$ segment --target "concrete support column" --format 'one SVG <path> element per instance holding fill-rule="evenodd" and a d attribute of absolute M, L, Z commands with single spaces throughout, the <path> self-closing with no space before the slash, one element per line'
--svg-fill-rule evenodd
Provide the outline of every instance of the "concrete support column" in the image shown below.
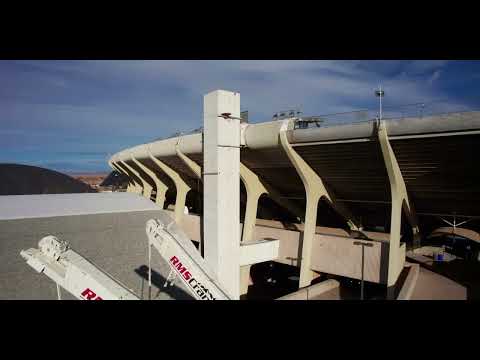
<path fill-rule="evenodd" d="M 240 118 L 240 94 L 221 90 L 217 90 L 208 94 L 204 98 L 204 164 L 203 168 L 204 190 L 204 219 L 205 259 L 216 275 L 224 288 L 232 299 L 239 299 L 240 287 L 240 156 L 240 120 L 231 118 L 225 119 L 218 116 L 227 113 L 236 118 Z"/>
<path fill-rule="evenodd" d="M 246 188 L 247 200 L 244 223 L 243 225 L 242 242 L 250 241 L 254 239 L 252 239 L 257 217 L 258 203 L 259 199 L 263 194 L 267 194 L 268 192 L 264 185 L 260 181 L 257 175 L 247 168 L 244 164 L 240 163 L 240 176 Z"/>
<path fill-rule="evenodd" d="M 290 211 L 293 214 L 300 218 L 303 217 L 303 210 L 288 200 L 283 198 L 272 186 L 265 182 L 260 180 L 260 178 L 251 170 L 240 162 L 240 176 L 245 186 L 247 194 L 247 204 L 242 238 L 242 242 L 247 241 L 252 241 L 251 237 L 256 223 L 256 217 L 259 198 L 264 194 L 268 194 L 269 197 L 279 205 Z"/>
<path fill-rule="evenodd" d="M 179 144 L 180 140 L 179 141 L 176 145 L 176 153 L 177 155 L 188 168 L 195 174 L 196 178 L 203 182 L 201 167 L 194 161 L 189 158 L 184 154 L 183 154 L 179 148 Z M 203 256 L 204 241 L 204 234 L 201 234 L 201 238 L 199 243 L 199 247 L 198 249 L 201 255 Z"/>
<path fill-rule="evenodd" d="M 300 260 L 300 279 L 299 288 L 309 286 L 315 275 L 311 268 L 311 261 L 313 240 L 315 235 L 317 215 L 318 203 L 321 197 L 326 197 L 331 203 L 331 199 L 324 185 L 322 180 L 293 148 L 288 141 L 286 133 L 291 123 L 291 120 L 285 120 L 280 129 L 280 140 L 283 148 L 299 175 L 304 185 L 306 196 L 306 201 L 305 220 L 302 243 L 302 257 Z"/>
<path fill-rule="evenodd" d="M 108 163 L 112 169 L 116 170 L 118 172 L 127 176 L 128 178 L 128 182 L 126 191 L 129 192 L 135 192 L 135 189 L 133 185 L 132 186 L 132 181 L 129 176 L 127 172 L 126 174 L 123 169 L 122 169 L 117 165 L 113 162 L 109 160 Z"/>
<path fill-rule="evenodd" d="M 120 171 L 125 174 L 129 179 L 130 180 L 129 184 L 127 188 L 127 191 L 135 193 L 141 194 L 142 190 L 141 186 L 137 181 L 137 180 L 126 168 L 120 161 L 115 163 L 118 168 L 122 170 Z"/>
<path fill-rule="evenodd" d="M 182 218 L 183 218 L 187 194 L 191 190 L 190 186 L 186 183 L 178 173 L 163 162 L 153 156 L 148 146 L 148 151 L 150 159 L 174 182 L 176 189 L 176 196 L 174 216 L 177 223 L 181 225 Z"/>
<path fill-rule="evenodd" d="M 394 285 L 404 264 L 405 259 L 400 259 L 400 244 L 401 228 L 402 210 L 405 210 L 409 222 L 413 230 L 414 236 L 418 236 L 419 232 L 416 216 L 408 196 L 405 183 L 400 169 L 394 153 L 390 144 L 384 121 L 380 121 L 378 129 L 378 137 L 381 149 L 390 183 L 391 195 L 391 219 L 388 264 L 388 279 L 387 286 L 390 287 Z"/>
<path fill-rule="evenodd" d="M 176 150 L 176 154 L 190 170 L 195 174 L 198 179 L 202 180 L 201 169 L 201 167 L 195 162 L 182 153 L 178 147 L 177 143 Z"/>
<path fill-rule="evenodd" d="M 257 217 L 258 203 L 260 196 L 269 192 L 260 181 L 257 175 L 240 162 L 240 176 L 245 186 L 247 195 L 247 201 L 242 235 L 241 239 L 242 243 L 248 242 L 254 240 L 253 235 Z M 250 273 L 251 265 L 242 266 L 240 270 L 240 295 L 246 294 L 248 291 L 248 286 L 252 283 Z"/>
<path fill-rule="evenodd" d="M 155 202 L 159 207 L 163 208 L 168 187 L 160 180 L 156 173 L 143 164 L 139 161 L 135 159 L 133 155 L 131 157 L 133 162 L 140 168 L 152 179 L 155 184 L 156 188 L 156 195 Z"/>
<path fill-rule="evenodd" d="M 243 295 L 248 293 L 248 286 L 253 284 L 252 280 L 250 275 L 251 265 L 240 266 L 240 291 L 239 295 Z"/>
<path fill-rule="evenodd" d="M 143 190 L 138 178 L 134 177 L 132 173 L 124 166 L 122 161 L 121 163 L 120 160 L 117 164 L 123 171 L 126 176 L 128 176 L 131 182 L 130 185 L 131 192 L 136 193 L 141 195 Z"/>
<path fill-rule="evenodd" d="M 300 209 L 286 200 L 281 198 L 280 194 L 269 185 L 261 181 L 259 177 L 255 173 L 242 163 L 240 163 L 240 177 L 246 188 L 247 201 L 242 236 L 242 243 L 253 241 L 253 235 L 256 224 L 259 198 L 264 194 L 268 194 L 270 198 L 293 213 L 298 216 L 303 216 Z M 252 283 L 250 272 L 251 265 L 246 266 L 242 266 L 240 270 L 241 272 L 241 295 L 247 293 L 248 289 L 248 285 Z"/>
<path fill-rule="evenodd" d="M 141 176 L 136 170 L 125 162 L 121 160 L 121 162 L 135 177 L 139 179 L 142 184 L 141 187 L 142 191 L 141 189 L 140 193 L 149 200 L 151 197 L 152 190 L 152 186 L 144 179 Z"/>

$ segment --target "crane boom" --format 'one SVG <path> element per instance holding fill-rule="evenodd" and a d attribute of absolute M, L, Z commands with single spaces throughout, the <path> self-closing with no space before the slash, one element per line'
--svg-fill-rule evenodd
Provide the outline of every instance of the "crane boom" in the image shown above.
<path fill-rule="evenodd" d="M 152 219 L 147 222 L 146 230 L 149 241 L 149 252 L 152 246 L 153 246 L 170 266 L 172 274 L 181 279 L 190 293 L 198 300 L 226 300 L 231 299 L 221 287 L 216 277 L 191 241 L 175 222 L 175 221 L 166 214 L 162 214 L 162 219 Z"/>
<path fill-rule="evenodd" d="M 66 290 L 79 300 L 140 300 L 131 291 L 76 252 L 69 248 L 67 243 L 53 236 L 47 236 L 40 240 L 38 249 L 31 248 L 20 253 L 30 266 L 40 273 L 44 274 L 56 283 L 58 292 L 60 299 L 60 293 L 59 286 Z"/>
<path fill-rule="evenodd" d="M 85 300 L 140 300 L 137 296 L 128 288 L 69 247 L 68 243 L 53 236 L 48 236 L 40 239 L 38 249 L 33 248 L 21 251 L 21 255 L 32 268 L 48 277 L 57 284 L 58 295 L 60 300 L 60 286 L 78 299 Z M 180 278 L 195 299 L 204 300 L 229 299 L 228 295 L 220 286 L 217 279 L 189 238 L 168 214 L 162 212 L 159 218 L 149 220 L 146 225 L 146 231 L 148 239 L 149 271 L 149 284 L 151 290 L 151 251 L 154 247 L 170 267 L 171 271 L 167 280 L 174 278 Z"/>

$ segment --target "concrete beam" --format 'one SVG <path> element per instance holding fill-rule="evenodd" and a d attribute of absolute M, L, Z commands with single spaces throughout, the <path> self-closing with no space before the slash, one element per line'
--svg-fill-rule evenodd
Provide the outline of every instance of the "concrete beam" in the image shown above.
<path fill-rule="evenodd" d="M 258 200 L 262 194 L 268 194 L 272 199 L 298 216 L 302 216 L 300 209 L 287 201 L 281 198 L 280 194 L 271 187 L 260 180 L 258 176 L 244 165 L 240 162 L 240 177 L 245 186 L 247 194 L 247 202 L 241 243 L 253 241 L 253 231 L 255 226 L 258 207 Z M 176 151 L 178 156 L 191 171 L 195 174 L 198 179 L 202 180 L 202 175 L 201 168 L 197 163 L 190 159 L 180 151 L 177 145 Z M 241 286 L 240 294 L 242 295 L 248 292 L 248 285 L 253 283 L 250 276 L 250 265 L 241 266 L 240 272 L 241 274 L 240 286 Z M 199 248 L 202 253 L 202 243 Z"/>
<path fill-rule="evenodd" d="M 202 173 L 201 167 L 196 162 L 192 160 L 188 157 L 180 150 L 180 146 L 179 146 L 181 139 L 179 139 L 176 145 L 175 150 L 177 155 L 182 161 L 195 175 L 197 179 L 203 182 Z M 203 234 L 201 234 L 201 240 L 199 241 L 199 245 L 198 249 L 202 257 L 204 254 L 204 241 Z"/>
<path fill-rule="evenodd" d="M 202 180 L 201 167 L 195 162 L 189 158 L 180 150 L 179 145 L 180 139 L 175 148 L 175 150 L 177 155 L 191 171 L 195 174 L 198 179 Z"/>
<path fill-rule="evenodd" d="M 396 300 L 410 300 L 414 292 L 418 280 L 420 269 L 420 264 L 409 264 L 405 266 L 408 270 L 408 274 Z"/>
<path fill-rule="evenodd" d="M 258 206 L 258 201 L 261 195 L 267 193 L 271 195 L 277 202 L 284 206 L 289 207 L 270 186 L 268 191 L 265 184 L 260 181 L 257 175 L 247 168 L 244 164 L 240 163 L 240 177 L 244 184 L 247 192 L 247 202 L 242 236 L 241 241 L 244 243 L 254 240 L 252 236 L 255 225 Z M 182 153 L 177 143 L 176 151 L 177 155 L 191 171 L 195 174 L 198 179 L 202 180 L 202 176 L 201 167 L 195 162 Z M 251 265 L 241 266 L 240 273 L 240 287 L 241 285 L 240 295 L 246 294 L 248 290 L 248 286 L 253 283 L 250 276 L 250 271 Z M 202 252 L 202 245 L 200 244 L 199 252 Z"/>
<path fill-rule="evenodd" d="M 114 162 L 114 163 L 122 173 L 123 173 L 129 178 L 130 182 L 127 188 L 127 191 L 130 192 L 140 194 L 142 193 L 142 188 L 138 181 L 126 167 L 120 161 L 118 162 Z"/>
<path fill-rule="evenodd" d="M 240 163 L 240 177 L 246 189 L 247 201 L 241 242 L 247 242 L 252 241 L 253 232 L 256 222 L 258 206 L 258 201 L 261 195 L 268 194 L 268 191 L 255 173 L 248 169 L 244 164 Z"/>
<path fill-rule="evenodd" d="M 175 183 L 176 191 L 175 211 L 174 213 L 175 221 L 180 225 L 184 214 L 187 193 L 191 190 L 190 186 L 183 180 L 179 173 L 174 170 L 166 164 L 155 157 L 152 154 L 148 145 L 148 152 L 150 159 Z"/>
<path fill-rule="evenodd" d="M 302 289 L 298 291 L 284 296 L 276 299 L 277 300 L 311 300 L 316 298 L 329 291 L 339 288 L 340 284 L 337 280 L 329 279 L 317 284 Z"/>
<path fill-rule="evenodd" d="M 203 213 L 205 246 L 205 260 L 214 271 L 223 287 L 233 299 L 239 299 L 240 295 L 240 191 L 240 119 L 240 94 L 221 90 L 216 90 L 204 96 L 204 162 L 203 171 L 204 193 L 204 209 Z M 229 113 L 233 118 L 220 118 L 219 115 Z"/>
<path fill-rule="evenodd" d="M 311 263 L 313 239 L 315 235 L 318 203 L 322 196 L 331 201 L 331 199 L 324 185 L 322 180 L 315 172 L 292 147 L 287 138 L 287 132 L 293 124 L 290 120 L 285 120 L 280 128 L 279 135 L 281 145 L 300 177 L 304 185 L 306 196 L 305 225 L 303 235 L 302 247 L 300 265 L 300 275 L 299 288 L 309 286 L 314 277 L 314 273 L 311 269 Z"/>
<path fill-rule="evenodd" d="M 156 190 L 156 194 L 155 203 L 162 208 L 164 207 L 165 200 L 166 196 L 166 193 L 168 189 L 168 186 L 163 183 L 160 179 L 155 172 L 150 169 L 145 165 L 139 161 L 132 155 L 131 157 L 133 162 L 140 168 L 152 179 L 155 184 Z"/>
<path fill-rule="evenodd" d="M 250 220 L 253 218 L 253 226 L 252 221 L 245 221 L 244 230 L 242 236 L 242 241 L 248 241 L 253 240 L 251 237 L 252 231 L 256 217 L 259 197 L 263 194 L 267 194 L 276 202 L 299 217 L 303 216 L 301 209 L 296 206 L 289 201 L 282 198 L 280 194 L 271 186 L 259 178 L 254 172 L 247 168 L 244 164 L 240 163 L 240 177 L 247 191 L 247 207 L 246 216 Z M 178 156 L 191 171 L 195 174 L 198 179 L 202 180 L 202 174 L 200 166 L 181 152 L 177 145 L 176 151 Z"/>
<path fill-rule="evenodd" d="M 258 200 L 261 195 L 265 193 L 269 195 L 274 201 L 299 217 L 303 216 L 302 210 L 286 199 L 283 199 L 279 193 L 271 186 L 259 178 L 254 172 L 247 168 L 244 164 L 240 163 L 240 177 L 247 190 L 247 208 L 252 210 L 247 212 L 251 218 L 253 213 L 256 218 L 257 208 Z M 177 155 L 191 171 L 195 174 L 198 179 L 202 180 L 202 171 L 200 166 L 181 152 L 179 145 L 180 141 L 177 143 L 176 152 Z M 245 225 L 242 237 L 242 241 L 248 241 L 252 240 L 251 235 L 252 232 L 250 228 L 254 228 L 250 225 L 247 225 L 247 231 L 245 231 Z M 248 198 L 252 198 L 252 201 L 248 202 Z M 258 189 L 262 189 L 260 193 Z"/>
<path fill-rule="evenodd" d="M 244 224 L 242 238 L 242 242 L 254 240 L 252 237 L 253 231 L 255 225 L 259 199 L 261 195 L 266 194 L 279 205 L 288 210 L 299 218 L 303 218 L 303 213 L 301 209 L 287 199 L 282 198 L 281 194 L 270 185 L 263 180 L 251 170 L 240 162 L 240 177 L 246 189 L 247 195 L 247 201 Z"/>
<path fill-rule="evenodd" d="M 338 228 L 317 227 L 316 233 L 313 239 L 311 269 L 315 272 L 334 274 L 355 279 L 361 279 L 362 261 L 361 249 L 354 244 L 358 239 L 351 238 L 345 230 Z M 300 256 L 299 249 L 301 249 L 302 233 L 303 228 L 284 228 L 280 222 L 263 220 L 255 226 L 255 239 L 279 239 L 278 256 L 270 257 L 273 261 L 287 265 L 300 267 L 298 260 Z M 370 241 L 374 245 L 365 249 L 364 268 L 364 275 L 365 281 L 387 285 L 387 273 L 388 259 L 382 255 L 388 252 L 388 233 L 380 239 Z M 198 215 L 190 214 L 185 216 L 183 226 L 185 232 L 193 241 L 198 242 L 200 238 L 201 220 Z M 240 247 L 241 254 L 245 250 L 243 243 Z M 241 259 L 239 264 L 246 264 Z M 248 272 L 246 278 L 248 279 Z"/>
<path fill-rule="evenodd" d="M 135 171 L 135 175 L 139 178 L 142 184 L 142 192 L 143 196 L 150 200 L 151 200 L 153 189 L 154 183 L 149 175 L 144 172 L 140 166 L 134 161 L 133 160 L 133 156 L 134 155 L 130 154 L 130 158 L 133 162 L 129 166 L 127 162 L 126 164 Z"/>
<path fill-rule="evenodd" d="M 108 163 L 111 168 L 115 171 L 116 171 L 121 174 L 124 174 L 123 170 L 119 170 L 121 169 L 113 163 L 112 160 L 108 160 Z M 126 191 L 129 192 L 133 192 L 132 190 L 131 181 L 129 177 L 128 178 L 127 188 Z"/>
<path fill-rule="evenodd" d="M 265 187 L 260 181 L 257 175 L 240 162 L 240 177 L 246 189 L 247 201 L 241 241 L 243 245 L 253 240 L 253 233 L 256 222 L 259 198 L 263 194 L 268 193 Z M 240 272 L 240 295 L 245 295 L 248 291 L 248 287 L 252 282 L 250 274 L 251 264 L 247 264 L 241 267 Z"/>
<path fill-rule="evenodd" d="M 391 218 L 390 235 L 388 259 L 388 279 L 387 286 L 390 287 L 394 285 L 404 265 L 405 257 L 401 258 L 402 253 L 400 246 L 402 210 L 404 210 L 411 225 L 413 230 L 414 236 L 418 236 L 419 231 L 414 210 L 408 196 L 404 180 L 396 158 L 389 141 L 385 122 L 380 120 L 378 128 L 378 137 L 382 153 L 389 179 L 391 192 Z"/>
<path fill-rule="evenodd" d="M 248 242 L 246 243 L 242 243 L 240 247 L 240 264 L 242 267 L 249 267 L 254 264 L 264 262 L 276 260 L 278 257 L 280 242 L 278 239 L 274 240 L 266 239 L 261 240 Z"/>
<path fill-rule="evenodd" d="M 109 160 L 108 163 L 113 170 L 115 170 L 121 174 L 123 174 L 127 176 L 128 182 L 126 191 L 129 192 L 135 192 L 135 187 L 133 182 L 130 177 L 126 172 L 113 162 L 114 161 Z"/>
<path fill-rule="evenodd" d="M 142 178 L 138 171 L 137 171 L 132 167 L 122 160 L 121 162 L 135 177 L 139 179 L 142 185 L 141 186 L 142 189 L 140 193 L 149 200 L 151 198 L 152 188 L 152 187 L 146 180 Z"/>

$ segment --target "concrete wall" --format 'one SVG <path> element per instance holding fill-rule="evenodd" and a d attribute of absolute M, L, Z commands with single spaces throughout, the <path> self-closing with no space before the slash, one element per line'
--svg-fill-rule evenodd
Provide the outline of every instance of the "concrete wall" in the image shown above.
<path fill-rule="evenodd" d="M 361 247 L 353 244 L 356 239 L 349 238 L 344 230 L 340 229 L 321 227 L 317 227 L 316 234 L 314 238 L 312 252 L 312 270 L 359 279 L 361 278 Z M 271 238 L 280 240 L 279 255 L 277 262 L 298 267 L 297 260 L 301 251 L 299 245 L 301 241 L 303 226 L 298 225 L 298 230 L 288 230 L 281 227 L 281 223 L 275 221 L 259 220 L 254 230 L 253 240 Z M 365 267 L 364 280 L 377 283 L 386 283 L 387 277 L 388 255 L 388 234 L 378 233 L 373 233 L 378 240 L 372 241 L 373 247 L 365 249 Z M 200 241 L 200 220 L 197 215 L 189 214 L 184 217 L 183 228 L 193 241 Z M 399 267 L 394 272 L 398 275 L 403 268 L 405 257 L 405 244 L 401 244 Z"/>

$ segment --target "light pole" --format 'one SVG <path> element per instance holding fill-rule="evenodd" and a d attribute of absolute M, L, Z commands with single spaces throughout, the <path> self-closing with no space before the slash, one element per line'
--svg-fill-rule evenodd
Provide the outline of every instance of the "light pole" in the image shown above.
<path fill-rule="evenodd" d="M 365 251 L 364 253 L 365 246 L 368 247 L 373 247 L 373 244 L 369 242 L 356 241 L 352 244 L 362 246 L 362 254 L 361 273 L 361 295 L 360 299 L 363 300 L 364 300 L 364 265 Z"/>
<path fill-rule="evenodd" d="M 382 97 L 384 97 L 384 93 L 385 94 L 380 85 L 378 90 L 375 91 L 375 95 L 378 97 L 379 97 L 380 110 L 379 115 L 379 120 L 382 120 Z"/>

